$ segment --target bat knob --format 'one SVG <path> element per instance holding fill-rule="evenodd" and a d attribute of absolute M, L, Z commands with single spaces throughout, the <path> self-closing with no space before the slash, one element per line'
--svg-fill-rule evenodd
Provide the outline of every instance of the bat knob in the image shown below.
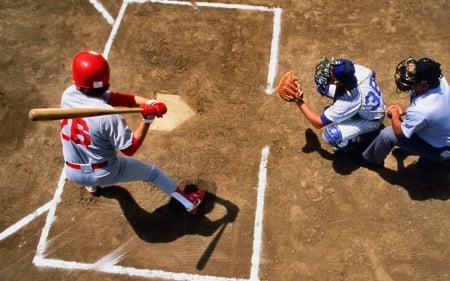
<path fill-rule="evenodd" d="M 35 109 L 31 109 L 30 111 L 29 109 L 28 116 L 29 119 L 34 121 L 36 118 L 37 114 Z"/>

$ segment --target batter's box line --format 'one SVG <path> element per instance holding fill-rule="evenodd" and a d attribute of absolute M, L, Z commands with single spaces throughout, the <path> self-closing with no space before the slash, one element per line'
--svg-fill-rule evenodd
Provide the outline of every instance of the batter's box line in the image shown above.
<path fill-rule="evenodd" d="M 48 211 L 46 222 L 41 234 L 36 254 L 32 262 L 37 266 L 62 268 L 67 269 L 93 269 L 105 272 L 134 275 L 146 277 L 156 277 L 177 280 L 206 280 L 223 280 L 258 281 L 260 257 L 260 252 L 262 245 L 262 227 L 264 198 L 266 183 L 266 173 L 269 150 L 269 145 L 263 148 L 262 153 L 258 185 L 257 207 L 255 217 L 253 249 L 251 261 L 251 265 L 250 279 L 242 279 L 194 275 L 183 273 L 174 273 L 157 270 L 139 269 L 119 266 L 114 264 L 102 264 L 98 262 L 93 264 L 88 264 L 76 262 L 45 258 L 46 243 L 50 228 L 55 219 L 56 208 L 61 199 L 61 195 L 63 191 L 66 176 L 63 170 L 53 199 L 39 208 L 35 211 L 1 233 L 0 234 L 0 241 L 11 235 L 43 213 Z M 278 45 L 282 9 L 238 4 L 231 4 L 200 2 L 174 1 L 149 1 L 124 1 L 120 10 L 118 17 L 114 22 L 113 28 L 105 49 L 104 55 L 107 57 L 116 33 L 123 17 L 128 3 L 155 3 L 190 6 L 194 8 L 200 7 L 221 8 L 247 10 L 267 12 L 274 12 L 274 21 L 270 60 L 266 93 L 273 94 L 272 88 L 277 64 Z M 103 13 L 106 17 L 109 23 L 112 23 L 108 13 Z M 103 7 L 97 4 L 97 10 L 102 11 Z M 97 1 L 91 1 L 91 3 L 100 3 Z"/>
<path fill-rule="evenodd" d="M 231 4 L 207 2 L 183 1 L 157 0 L 124 0 L 117 17 L 115 21 L 109 38 L 106 44 L 103 54 L 107 59 L 115 37 L 120 25 L 128 4 L 138 3 L 136 4 L 153 3 L 186 6 L 196 9 L 201 7 L 212 8 L 231 9 L 252 11 L 261 12 L 274 12 L 272 36 L 269 62 L 268 67 L 268 73 L 265 93 L 269 95 L 273 94 L 275 90 L 274 87 L 278 62 L 279 41 L 281 30 L 281 21 L 282 9 L 278 7 L 270 7 L 241 4 Z"/>
<path fill-rule="evenodd" d="M 206 281 L 248 281 L 251 279 L 245 279 L 229 278 L 213 276 L 182 273 L 176 273 L 159 270 L 141 269 L 130 267 L 125 267 L 118 265 L 112 265 L 105 267 L 96 267 L 95 264 L 91 264 L 53 259 L 48 259 L 37 257 L 32 261 L 36 266 L 67 269 L 72 270 L 93 270 L 106 273 L 113 274 L 126 275 L 135 277 L 154 278 L 185 281 L 185 280 Z"/>
<path fill-rule="evenodd" d="M 270 147 L 266 145 L 261 152 L 261 159 L 259 169 L 257 196 L 257 203 L 255 213 L 253 248 L 251 260 L 250 279 L 231 278 L 183 273 L 176 273 L 159 270 L 145 269 L 115 265 L 121 260 L 117 256 L 118 253 L 109 254 L 101 258 L 95 263 L 83 263 L 79 262 L 45 258 L 45 251 L 47 244 L 48 235 L 52 224 L 55 220 L 55 215 L 57 206 L 61 201 L 61 197 L 64 187 L 66 176 L 63 169 L 53 200 L 49 202 L 51 204 L 37 249 L 37 252 L 33 259 L 33 264 L 39 267 L 58 268 L 72 270 L 93 270 L 113 274 L 117 274 L 150 278 L 158 278 L 172 280 L 187 280 L 210 281 L 259 281 L 259 269 L 262 245 L 262 232 L 264 203 L 265 191 L 267 183 L 267 166 Z"/>
<path fill-rule="evenodd" d="M 113 24 L 113 28 L 103 54 L 107 58 L 112 44 L 125 12 L 128 3 L 155 3 L 190 6 L 195 8 L 195 6 L 202 7 L 208 7 L 221 8 L 236 9 L 269 12 L 274 12 L 274 21 L 272 42 L 267 85 L 266 94 L 273 94 L 273 82 L 275 78 L 276 66 L 277 66 L 278 46 L 280 31 L 280 27 L 282 8 L 272 8 L 261 6 L 257 6 L 238 4 L 208 3 L 210 2 L 165 1 L 163 0 L 157 1 L 153 0 L 124 0 L 119 13 L 118 20 L 114 20 L 109 13 L 100 2 L 101 1 L 90 0 L 90 3 L 107 19 L 108 23 Z M 0 233 L 0 241 L 1 241 L 13 234 L 42 214 L 48 211 L 53 203 L 53 199 L 33 212 Z"/>
<path fill-rule="evenodd" d="M 63 191 L 66 177 L 64 171 L 62 172 L 58 187 L 53 200 L 51 201 L 52 205 L 47 216 L 46 224 L 43 229 L 36 256 L 34 257 L 33 262 L 36 266 L 67 269 L 72 270 L 94 270 L 107 273 L 120 274 L 126 274 L 132 276 L 137 276 L 151 278 L 159 278 L 175 280 L 191 280 L 234 281 L 255 281 L 259 280 L 259 270 L 260 252 L 262 245 L 262 227 L 264 203 L 264 197 L 266 185 L 267 166 L 269 151 L 269 146 L 265 146 L 262 151 L 259 176 L 258 181 L 258 190 L 256 214 L 255 216 L 252 264 L 250 279 L 244 279 L 230 278 L 182 273 L 175 273 L 158 270 L 140 269 L 129 267 L 125 267 L 112 264 L 95 263 L 91 264 L 77 262 L 43 258 L 46 246 L 46 242 L 51 225 L 54 221 L 57 204 L 61 201 L 61 195 Z"/>

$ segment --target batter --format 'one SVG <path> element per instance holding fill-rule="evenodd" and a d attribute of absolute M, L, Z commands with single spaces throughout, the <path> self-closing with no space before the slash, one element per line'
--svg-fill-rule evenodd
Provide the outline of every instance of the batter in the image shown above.
<path fill-rule="evenodd" d="M 123 116 L 117 114 L 83 118 L 63 119 L 60 124 L 62 146 L 65 163 L 65 172 L 69 180 L 86 188 L 91 194 L 98 195 L 101 190 L 100 186 L 106 186 L 124 182 L 128 182 L 141 180 L 156 186 L 183 204 L 189 213 L 195 214 L 205 195 L 204 190 L 200 189 L 186 195 L 177 185 L 175 181 L 154 165 L 145 162 L 132 157 L 144 141 L 150 126 L 155 117 L 162 118 L 167 110 L 165 103 L 154 100 L 150 100 L 133 94 L 109 91 L 110 70 L 108 62 L 102 55 L 91 51 L 81 51 L 74 56 L 72 63 L 72 77 L 73 83 L 62 93 L 61 108 L 111 108 L 115 106 L 142 107 L 142 120 L 135 131 L 130 130 Z"/>

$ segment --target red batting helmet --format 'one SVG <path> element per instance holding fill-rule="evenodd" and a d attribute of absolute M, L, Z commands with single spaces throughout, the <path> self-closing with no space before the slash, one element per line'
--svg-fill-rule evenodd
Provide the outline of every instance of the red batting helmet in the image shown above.
<path fill-rule="evenodd" d="M 109 65 L 105 58 L 101 54 L 91 51 L 81 51 L 74 56 L 72 63 L 72 76 L 73 82 L 77 88 L 94 89 L 103 88 L 107 88 L 109 85 L 110 72 Z"/>

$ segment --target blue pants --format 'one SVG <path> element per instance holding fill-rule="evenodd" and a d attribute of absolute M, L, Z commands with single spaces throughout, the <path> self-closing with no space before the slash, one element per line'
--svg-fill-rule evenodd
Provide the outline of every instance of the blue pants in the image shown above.
<path fill-rule="evenodd" d="M 414 134 L 409 138 L 403 137 L 399 138 L 395 136 L 392 126 L 389 126 L 380 131 L 379 135 L 377 136 L 362 154 L 364 158 L 370 162 L 378 164 L 383 164 L 384 160 L 393 148 L 395 145 L 411 153 L 433 161 L 444 161 L 450 159 L 450 147 L 435 148 Z"/>

